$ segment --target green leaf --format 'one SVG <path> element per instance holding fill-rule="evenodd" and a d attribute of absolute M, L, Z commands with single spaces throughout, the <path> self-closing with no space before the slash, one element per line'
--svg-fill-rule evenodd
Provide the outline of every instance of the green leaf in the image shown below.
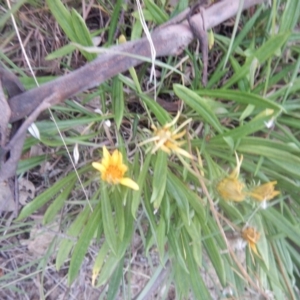
<path fill-rule="evenodd" d="M 89 246 L 92 239 L 95 233 L 99 227 L 99 220 L 101 220 L 101 202 L 99 202 L 90 217 L 85 227 L 82 232 L 78 241 L 74 249 L 70 263 L 68 275 L 68 284 L 71 285 L 76 278 Z"/>
<path fill-rule="evenodd" d="M 146 177 L 148 173 L 149 169 L 149 165 L 152 157 L 151 153 L 148 153 L 143 164 L 142 165 L 139 177 L 137 183 L 139 187 L 139 190 L 134 193 L 132 199 L 132 204 L 131 209 L 132 215 L 135 219 L 136 217 L 136 212 L 140 203 L 143 190 L 143 186 L 146 182 Z"/>
<path fill-rule="evenodd" d="M 170 122 L 171 119 L 169 113 L 160 105 L 153 99 L 150 98 L 142 93 L 143 94 L 139 94 L 139 95 L 143 101 L 150 110 L 155 116 L 161 125 L 165 125 L 165 124 Z"/>
<path fill-rule="evenodd" d="M 274 115 L 264 115 L 266 116 L 262 116 L 259 118 L 254 118 L 250 121 L 233 129 L 230 130 L 223 134 L 218 135 L 210 140 L 213 142 L 216 142 L 221 139 L 223 139 L 229 144 L 231 144 L 231 142 L 236 142 L 240 140 L 241 138 L 246 137 L 250 135 L 266 128 L 266 126 L 265 122 L 269 121 L 272 117 Z"/>
<path fill-rule="evenodd" d="M 288 31 L 292 31 L 299 20 L 300 12 L 300 2 L 298 1 L 293 1 L 289 0 L 291 1 L 287 1 L 285 7 L 281 21 L 277 24 L 280 26 L 280 32 L 284 32 L 284 33 Z"/>
<path fill-rule="evenodd" d="M 101 197 L 102 209 L 103 225 L 105 237 L 111 249 L 116 256 L 117 250 L 117 239 L 113 217 L 112 208 L 111 209 L 110 199 L 108 195 L 107 186 L 105 182 L 101 182 Z M 120 205 L 122 205 L 121 202 Z"/>
<path fill-rule="evenodd" d="M 300 240 L 299 238 L 300 234 L 300 230 L 298 226 L 293 225 L 286 220 L 277 210 L 272 207 L 270 207 L 267 209 L 262 211 L 263 216 L 277 228 L 278 232 L 280 232 L 290 238 L 296 245 L 300 246 Z"/>
<path fill-rule="evenodd" d="M 200 271 L 196 262 L 194 261 L 193 256 L 187 235 L 187 234 L 183 233 L 183 242 L 185 246 L 186 256 L 186 261 L 189 272 L 189 274 L 190 282 L 195 299 L 212 299 L 210 294 L 201 276 Z"/>
<path fill-rule="evenodd" d="M 262 222 L 261 218 L 257 213 L 254 217 L 255 223 L 254 223 L 257 228 L 257 229 L 260 234 L 260 238 L 257 243 L 257 247 L 259 252 L 266 267 L 268 269 L 270 268 L 269 255 L 269 254 L 271 251 L 271 250 L 266 239 L 265 233 L 265 229 Z"/>
<path fill-rule="evenodd" d="M 164 196 L 165 192 L 166 185 L 167 179 L 167 170 L 168 155 L 163 151 L 159 150 L 157 153 L 156 158 L 154 169 L 153 179 L 153 183 L 152 186 L 153 190 L 150 202 L 153 203 L 153 204 L 155 211 L 159 209 L 160 204 Z"/>
<path fill-rule="evenodd" d="M 76 179 L 72 180 L 74 181 L 69 182 L 67 186 L 61 193 L 53 202 L 48 208 L 45 214 L 43 219 L 43 223 L 44 225 L 50 222 L 54 219 L 57 214 L 57 213 L 63 206 L 69 195 L 73 189 Z"/>
<path fill-rule="evenodd" d="M 45 155 L 41 155 L 37 156 L 34 156 L 23 160 L 19 160 L 18 164 L 17 173 L 18 174 L 20 174 L 26 172 L 35 167 L 42 164 L 47 158 L 47 156 Z"/>
<path fill-rule="evenodd" d="M 123 256 L 123 257 L 118 263 L 118 265 L 114 272 L 114 273 L 111 278 L 109 284 L 109 288 L 107 294 L 107 299 L 112 299 L 110 300 L 116 299 L 117 296 L 119 292 L 119 289 L 123 275 L 124 262 L 124 258 L 126 256 Z"/>
<path fill-rule="evenodd" d="M 55 51 L 54 51 L 45 57 L 45 60 L 52 60 L 63 57 L 73 52 L 76 48 L 73 44 L 69 44 L 62 47 Z"/>
<path fill-rule="evenodd" d="M 220 250 L 217 246 L 212 236 L 212 234 L 208 226 L 206 225 L 202 225 L 203 235 L 204 240 L 203 241 L 206 251 L 209 256 L 212 263 L 220 281 L 223 287 L 224 286 L 226 285 L 226 275 L 224 267 L 224 264 L 220 254 Z"/>
<path fill-rule="evenodd" d="M 158 250 L 161 262 L 164 257 L 165 250 L 165 246 L 166 238 L 165 239 L 166 233 L 166 224 L 163 218 L 160 218 L 160 221 L 157 227 L 157 242 Z"/>
<path fill-rule="evenodd" d="M 88 29 L 85 23 L 85 22 L 79 13 L 74 9 L 72 9 L 71 14 L 71 19 L 76 36 L 76 40 L 72 40 L 75 42 L 79 43 L 84 46 L 93 46 L 93 43 Z M 88 61 L 91 61 L 97 57 L 97 55 L 93 53 L 89 53 L 84 51 L 80 51 Z"/>
<path fill-rule="evenodd" d="M 189 271 L 184 258 L 183 251 L 181 249 L 183 248 L 178 244 L 181 242 L 178 238 L 178 230 L 174 229 L 176 228 L 171 227 L 168 233 L 168 240 L 173 251 L 176 259 L 176 263 L 180 264 L 180 265 L 187 274 L 189 274 Z M 175 233 L 174 231 L 176 231 L 176 235 Z"/>
<path fill-rule="evenodd" d="M 46 0 L 48 6 L 56 20 L 65 33 L 69 38 L 72 41 L 76 41 L 76 35 L 74 31 L 71 16 L 71 14 L 62 3 L 60 0 Z"/>
<path fill-rule="evenodd" d="M 290 35 L 290 33 L 283 33 L 271 37 L 271 38 L 252 54 L 253 59 L 254 57 L 258 60 L 259 64 L 262 64 L 267 60 L 273 56 L 274 56 L 277 51 L 285 44 L 288 39 Z M 248 74 L 252 61 L 253 60 L 249 58 L 239 71 L 232 76 L 223 87 L 228 88 L 240 80 Z"/>
<path fill-rule="evenodd" d="M 119 130 L 122 123 L 124 112 L 124 98 L 123 83 L 119 78 L 118 76 L 117 76 L 113 78 L 112 83 L 112 101 L 115 123 L 116 121 L 117 129 Z"/>
<path fill-rule="evenodd" d="M 132 27 L 131 34 L 131 41 L 137 40 L 137 39 L 141 38 L 143 31 L 143 29 L 141 23 L 139 19 L 137 19 L 133 25 Z"/>
<path fill-rule="evenodd" d="M 101 272 L 100 272 L 97 285 L 98 287 L 106 283 L 113 273 L 118 266 L 120 259 L 112 253 L 109 253 L 111 254 L 107 257 L 104 265 Z"/>
<path fill-rule="evenodd" d="M 66 186 L 76 178 L 77 178 L 77 176 L 75 172 L 71 172 L 71 173 L 67 175 L 67 176 L 56 183 L 50 188 L 38 196 L 32 201 L 25 206 L 16 220 L 19 221 L 29 216 L 44 205 L 49 201 L 59 192 Z M 91 166 L 87 166 L 77 171 L 79 175 L 87 171 L 90 167 Z"/>
<path fill-rule="evenodd" d="M 167 14 L 159 7 L 152 1 L 146 0 L 144 0 L 146 6 L 149 12 L 153 18 L 153 19 L 158 25 L 161 24 L 165 23 L 169 18 Z"/>
<path fill-rule="evenodd" d="M 92 272 L 93 273 L 92 278 L 92 284 L 94 287 L 96 279 L 102 267 L 107 256 L 110 251 L 110 248 L 107 242 L 108 241 L 104 241 L 103 245 L 102 245 L 100 250 L 98 253 L 97 257 L 96 257 Z"/>
<path fill-rule="evenodd" d="M 204 99 L 191 90 L 183 86 L 178 84 L 174 84 L 173 87 L 175 94 L 181 99 L 189 106 L 193 109 L 208 123 L 220 133 L 224 132 L 223 128 L 215 114 Z"/>
<path fill-rule="evenodd" d="M 12 6 L 11 10 L 5 9 L 5 10 L 3 9 L 0 20 L 0 27 L 2 30 L 2 28 L 7 22 L 11 17 L 12 14 L 13 16 L 26 1 L 27 3 L 27 0 L 19 0 Z"/>
<path fill-rule="evenodd" d="M 108 45 L 111 45 L 113 42 L 113 40 L 115 33 L 116 32 L 119 20 L 123 2 L 125 2 L 122 0 L 117 0 L 117 2 L 118 3 L 114 4 L 114 8 L 113 13 L 110 19 L 110 21 L 108 33 Z"/>
<path fill-rule="evenodd" d="M 75 239 L 79 234 L 85 224 L 90 213 L 90 207 L 86 206 L 83 211 L 79 213 L 76 219 L 71 225 L 65 234 L 71 238 L 64 238 L 60 243 L 58 252 L 56 258 L 56 268 L 58 271 L 65 262 L 73 246 L 76 242 Z"/>
<path fill-rule="evenodd" d="M 201 94 L 199 95 L 204 95 L 208 97 L 211 97 L 220 99 L 224 99 L 247 105 L 251 104 L 257 107 L 273 109 L 277 111 L 285 111 L 285 109 L 279 104 L 266 98 L 262 97 L 258 95 L 246 92 L 244 92 L 237 90 L 215 89 L 217 90 L 198 90 L 197 93 Z"/>
<path fill-rule="evenodd" d="M 175 175 L 171 172 L 168 173 L 167 187 L 168 193 L 175 199 L 177 204 L 180 209 L 184 211 L 187 216 L 189 215 L 189 204 L 190 204 L 198 215 L 199 217 L 200 222 L 206 223 L 206 215 L 205 211 L 203 207 L 203 201 L 198 195 L 193 192 Z"/>

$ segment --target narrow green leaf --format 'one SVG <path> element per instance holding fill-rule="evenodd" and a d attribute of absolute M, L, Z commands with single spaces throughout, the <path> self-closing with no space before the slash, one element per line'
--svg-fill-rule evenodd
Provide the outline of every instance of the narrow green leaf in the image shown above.
<path fill-rule="evenodd" d="M 59 249 L 57 253 L 56 260 L 56 269 L 59 270 L 63 264 L 64 264 L 67 259 L 70 252 L 74 244 L 76 243 L 75 238 L 77 238 L 80 232 L 85 224 L 90 213 L 90 207 L 86 206 L 82 212 L 80 212 L 76 219 L 71 225 L 68 230 L 67 229 L 66 235 L 70 237 L 70 239 L 66 238 L 62 240 L 59 246 Z"/>
<path fill-rule="evenodd" d="M 134 218 L 136 218 L 136 212 L 140 203 L 143 190 L 143 186 L 146 182 L 146 175 L 148 174 L 150 161 L 152 156 L 151 153 L 148 153 L 142 166 L 139 177 L 137 183 L 139 186 L 139 190 L 137 191 L 133 194 L 131 211 Z"/>
<path fill-rule="evenodd" d="M 13 16 L 26 1 L 27 3 L 27 0 L 19 0 L 12 6 L 11 10 L 6 10 L 8 9 L 3 10 L 2 14 L 1 13 L 0 23 L 0 27 L 2 30 L 2 28 L 7 22 L 11 17 L 12 14 Z M 3 12 L 4 12 L 6 13 L 3 14 Z"/>
<path fill-rule="evenodd" d="M 212 234 L 209 228 L 205 223 L 203 226 L 202 224 L 203 236 L 204 240 L 203 242 L 206 249 L 207 254 L 208 254 L 217 274 L 222 286 L 226 286 L 226 275 L 224 267 L 224 264 L 220 254 L 220 250 L 217 246 L 212 236 Z"/>
<path fill-rule="evenodd" d="M 157 227 L 156 222 L 153 211 L 153 208 L 150 202 L 150 184 L 144 186 L 144 202 L 142 199 L 143 209 L 143 210 L 145 213 L 149 222 L 151 230 L 151 234 L 153 235 L 153 238 L 157 244 L 157 239 L 156 235 Z"/>
<path fill-rule="evenodd" d="M 76 35 L 74 31 L 71 18 L 71 14 L 70 13 L 62 3 L 60 0 L 46 0 L 48 7 L 50 8 L 51 12 L 60 26 L 71 41 L 76 41 Z"/>
<path fill-rule="evenodd" d="M 145 4 L 149 12 L 152 16 L 154 21 L 159 25 L 165 23 L 169 18 L 167 14 L 159 7 L 153 2 L 155 1 L 144 0 Z"/>
<path fill-rule="evenodd" d="M 75 42 L 79 43 L 84 46 L 93 46 L 93 44 L 90 33 L 81 15 L 74 9 L 72 9 L 71 14 L 71 19 L 76 36 L 76 40 L 72 40 Z M 80 51 L 85 57 L 88 61 L 91 61 L 97 57 L 98 56 L 94 53 L 89 53 L 84 51 Z"/>
<path fill-rule="evenodd" d="M 137 39 L 141 38 L 143 30 L 141 23 L 139 19 L 137 19 L 133 25 L 132 27 L 131 34 L 131 41 L 137 40 Z"/>
<path fill-rule="evenodd" d="M 262 64 L 268 59 L 275 55 L 275 54 L 286 42 L 290 35 L 290 33 L 283 33 L 271 37 L 271 38 L 258 49 L 254 52 L 252 56 L 256 58 L 258 60 L 259 64 Z M 228 88 L 240 80 L 244 77 L 249 73 L 250 66 L 252 62 L 252 59 L 247 59 L 246 63 L 242 66 L 240 70 L 231 77 L 224 86 L 224 88 Z"/>
<path fill-rule="evenodd" d="M 75 180 L 69 182 L 67 186 L 53 202 L 48 208 L 43 218 L 43 223 L 44 225 L 50 222 L 54 219 L 57 214 L 57 213 L 63 206 L 69 195 L 73 189 L 76 179 L 73 179 Z"/>
<path fill-rule="evenodd" d="M 181 250 L 183 248 L 178 244 L 181 242 L 178 238 L 178 229 L 175 235 L 174 229 L 175 231 L 176 229 L 171 227 L 168 233 L 168 240 L 173 251 L 176 259 L 176 263 L 180 264 L 180 265 L 187 274 L 189 274 L 189 271 L 187 265 L 186 265 L 183 253 Z"/>
<path fill-rule="evenodd" d="M 157 229 L 157 244 L 160 258 L 161 262 L 164 257 L 165 250 L 166 232 L 166 224 L 163 218 L 160 218 L 160 220 Z"/>
<path fill-rule="evenodd" d="M 122 202 L 122 192 L 120 192 L 116 194 L 116 191 L 114 191 L 114 196 L 115 196 L 114 199 L 111 199 L 111 202 L 114 208 L 115 214 L 115 221 L 117 226 L 116 233 L 117 231 L 117 235 L 116 235 L 119 241 L 122 241 L 126 230 L 125 218 L 124 213 L 125 213 L 124 208 L 124 204 Z M 130 189 L 125 188 L 127 192 Z M 120 197 L 116 197 L 115 195 L 121 196 Z"/>
<path fill-rule="evenodd" d="M 281 21 L 280 22 L 278 25 L 280 26 L 280 32 L 285 32 L 294 30 L 295 25 L 299 22 L 300 10 L 300 3 L 299 1 L 295 1 L 289 0 L 291 1 L 287 1 L 286 4 Z"/>
<path fill-rule="evenodd" d="M 82 232 L 78 241 L 74 249 L 70 263 L 68 275 L 68 284 L 71 285 L 76 278 L 81 265 L 91 241 L 96 231 L 99 227 L 99 220 L 101 220 L 101 202 L 99 202 L 90 217 L 85 227 Z"/>
<path fill-rule="evenodd" d="M 163 151 L 158 150 L 160 151 L 157 152 L 156 159 L 154 168 L 153 181 L 153 185 L 152 183 L 153 190 L 150 202 L 153 203 L 154 209 L 158 210 L 159 207 L 165 193 L 166 184 L 167 180 L 167 170 L 168 155 Z"/>
<path fill-rule="evenodd" d="M 77 178 L 77 176 L 75 172 L 71 172 L 70 174 L 56 183 L 50 188 L 38 196 L 24 207 L 21 212 L 17 219 L 17 221 L 21 220 L 29 216 L 44 205 L 54 197 L 60 190 L 66 186 L 76 178 Z M 79 170 L 78 173 L 81 174 L 87 171 L 90 167 L 90 165 Z"/>
<path fill-rule="evenodd" d="M 26 172 L 35 167 L 42 164 L 47 158 L 47 156 L 45 155 L 38 155 L 40 156 L 35 156 L 22 160 L 19 161 L 18 164 L 17 174 L 20 174 Z"/>
<path fill-rule="evenodd" d="M 272 115 L 266 115 L 256 119 L 255 118 L 248 122 L 235 128 L 230 130 L 223 134 L 218 135 L 210 140 L 216 142 L 219 140 L 222 139 L 227 139 L 226 142 L 231 141 L 235 143 L 236 142 L 240 140 L 241 138 L 246 137 L 250 135 L 266 128 L 266 122 L 270 120 L 272 117 Z"/>
<path fill-rule="evenodd" d="M 113 44 L 113 40 L 118 24 L 121 11 L 122 7 L 122 4 L 125 2 L 122 0 L 117 0 L 116 5 L 115 3 L 113 13 L 110 19 L 110 21 L 108 33 L 108 45 L 109 45 Z"/>
<path fill-rule="evenodd" d="M 204 99 L 191 90 L 183 86 L 178 84 L 174 84 L 173 87 L 175 94 L 181 99 L 189 106 L 193 109 L 208 123 L 220 133 L 224 132 L 223 128 L 215 114 Z"/>
<path fill-rule="evenodd" d="M 75 50 L 76 50 L 76 47 L 74 45 L 70 44 L 69 44 L 62 47 L 55 51 L 54 51 L 45 57 L 45 60 L 52 60 L 66 56 L 71 53 Z"/>
<path fill-rule="evenodd" d="M 183 242 L 185 246 L 186 256 L 187 268 L 188 266 L 190 282 L 195 299 L 212 299 L 210 294 L 201 276 L 200 271 L 196 262 L 194 261 L 193 256 L 187 235 L 183 233 Z"/>
<path fill-rule="evenodd" d="M 300 231 L 299 227 L 296 226 L 289 223 L 275 208 L 271 207 L 267 209 L 262 211 L 263 216 L 270 222 L 278 229 L 278 231 L 284 234 L 292 240 L 296 245 L 300 246 L 300 241 L 299 237 L 300 235 Z"/>
<path fill-rule="evenodd" d="M 189 204 L 190 204 L 198 215 L 199 216 L 199 220 L 205 224 L 206 220 L 206 214 L 203 206 L 203 202 L 201 198 L 196 194 L 189 189 L 178 177 L 171 172 L 169 172 L 168 175 L 167 185 L 168 193 L 175 199 L 178 206 L 178 207 L 186 212 L 186 216 L 189 212 Z"/>
<path fill-rule="evenodd" d="M 114 119 L 116 123 L 118 131 L 119 130 L 123 119 L 124 111 L 124 98 L 123 83 L 119 78 L 118 76 L 117 76 L 113 78 L 112 83 L 112 103 L 113 105 Z"/>
<path fill-rule="evenodd" d="M 93 273 L 92 278 L 92 284 L 94 287 L 96 280 L 96 278 L 101 270 L 102 267 L 107 256 L 110 251 L 110 248 L 107 242 L 108 241 L 104 241 L 103 245 L 102 245 L 100 250 L 98 253 L 97 257 L 96 257 L 92 272 Z"/>
<path fill-rule="evenodd" d="M 155 116 L 161 125 L 165 125 L 166 123 L 170 122 L 171 119 L 169 113 L 160 105 L 153 99 L 149 98 L 149 97 L 142 93 L 143 94 L 139 94 L 139 95 L 143 101 L 150 110 Z"/>
<path fill-rule="evenodd" d="M 270 254 L 271 250 L 266 239 L 265 233 L 265 229 L 262 222 L 260 215 L 256 214 L 254 217 L 255 223 L 254 223 L 257 228 L 257 229 L 260 234 L 260 238 L 258 242 L 257 241 L 257 246 L 258 250 L 267 269 L 271 268 L 270 267 L 269 256 L 269 252 Z"/>
<path fill-rule="evenodd" d="M 258 95 L 246 92 L 244 92 L 237 90 L 215 89 L 217 90 L 198 90 L 197 93 L 201 95 L 211 97 L 228 100 L 247 105 L 251 104 L 257 107 L 273 109 L 277 111 L 285 111 L 283 107 L 279 104 L 266 98 L 262 97 Z"/>
<path fill-rule="evenodd" d="M 107 294 L 107 299 L 111 299 L 112 300 L 116 299 L 117 296 L 119 292 L 119 289 L 123 275 L 124 262 L 124 258 L 126 256 L 123 256 L 123 257 L 118 263 L 118 265 L 113 274 L 110 280 L 109 284 L 109 288 Z"/>
<path fill-rule="evenodd" d="M 111 209 L 110 199 L 108 195 L 107 186 L 105 182 L 101 182 L 101 197 L 102 209 L 103 225 L 105 237 L 111 249 L 116 256 L 117 250 L 117 239 L 113 217 L 112 208 Z M 122 205 L 121 202 L 120 205 Z"/>
<path fill-rule="evenodd" d="M 102 271 L 100 272 L 97 284 L 97 288 L 98 287 L 102 285 L 108 281 L 117 267 L 119 263 L 120 259 L 111 252 L 109 256 L 106 259 L 104 266 L 102 267 Z"/>

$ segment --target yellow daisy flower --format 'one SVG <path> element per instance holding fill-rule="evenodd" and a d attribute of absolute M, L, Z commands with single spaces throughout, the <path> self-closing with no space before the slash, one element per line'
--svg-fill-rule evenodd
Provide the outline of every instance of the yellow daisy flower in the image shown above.
<path fill-rule="evenodd" d="M 249 192 L 250 197 L 251 197 L 256 200 L 261 202 L 270 200 L 277 196 L 280 192 L 275 190 L 275 186 L 277 183 L 277 181 L 272 181 L 258 186 L 251 190 L 250 194 Z"/>
<path fill-rule="evenodd" d="M 242 232 L 242 237 L 248 244 L 251 250 L 257 255 L 258 255 L 257 249 L 256 247 L 256 243 L 259 241 L 260 237 L 260 233 L 256 231 L 253 227 L 246 227 Z"/>
<path fill-rule="evenodd" d="M 193 160 L 193 156 L 185 150 L 180 147 L 186 142 L 184 141 L 177 141 L 180 139 L 186 134 L 186 130 L 179 131 L 193 119 L 189 119 L 182 123 L 179 127 L 175 129 L 174 127 L 178 120 L 180 116 L 180 111 L 178 113 L 172 122 L 166 124 L 162 127 L 156 127 L 153 123 L 151 127 L 153 131 L 153 137 L 148 139 L 144 141 L 139 144 L 140 146 L 153 141 L 155 145 L 150 153 L 154 153 L 160 149 L 168 154 L 175 153 L 184 156 Z"/>
<path fill-rule="evenodd" d="M 246 193 L 244 192 L 245 184 L 238 179 L 241 165 L 242 163 L 243 157 L 242 155 L 240 161 L 236 153 L 237 167 L 226 177 L 223 179 L 218 183 L 216 188 L 221 198 L 227 201 L 231 201 L 240 202 L 244 200 L 246 196 Z"/>
<path fill-rule="evenodd" d="M 101 163 L 95 162 L 92 163 L 92 166 L 96 169 L 101 172 L 101 179 L 111 184 L 121 184 L 133 189 L 134 190 L 139 190 L 138 184 L 131 179 L 123 176 L 128 169 L 128 168 L 123 162 L 122 153 L 116 149 L 111 156 L 107 149 L 104 145 L 103 150 L 103 157 Z"/>

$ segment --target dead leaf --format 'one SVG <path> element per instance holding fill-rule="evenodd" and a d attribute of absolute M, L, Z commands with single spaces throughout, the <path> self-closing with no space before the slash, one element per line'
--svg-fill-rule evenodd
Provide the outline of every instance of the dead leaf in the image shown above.
<path fill-rule="evenodd" d="M 22 179 L 19 179 L 19 203 L 24 206 L 34 198 L 35 194 L 35 187 L 32 182 L 24 178 L 20 178 Z"/>
<path fill-rule="evenodd" d="M 58 229 L 59 227 L 57 224 L 49 226 L 42 226 L 39 224 L 35 224 L 32 228 L 30 234 L 30 239 L 28 240 L 21 240 L 21 244 L 27 246 L 29 251 L 33 254 L 39 256 L 41 256 L 45 255 L 54 238 L 57 236 Z"/>
<path fill-rule="evenodd" d="M 7 181 L 1 181 L 0 184 L 0 212 L 9 212 L 14 211 L 15 208 L 14 197 Z"/>

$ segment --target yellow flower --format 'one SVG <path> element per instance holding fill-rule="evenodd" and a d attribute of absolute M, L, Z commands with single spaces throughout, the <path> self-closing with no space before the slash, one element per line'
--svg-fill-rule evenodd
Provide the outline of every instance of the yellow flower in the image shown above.
<path fill-rule="evenodd" d="M 256 249 L 256 244 L 260 238 L 260 233 L 256 231 L 253 227 L 246 227 L 242 232 L 242 237 L 248 244 L 251 250 L 257 255 L 258 255 L 257 248 Z"/>
<path fill-rule="evenodd" d="M 246 196 L 246 194 L 244 191 L 245 185 L 238 179 L 241 165 L 242 163 L 243 157 L 242 155 L 240 161 L 236 153 L 237 167 L 226 177 L 219 182 L 216 187 L 219 194 L 224 200 L 231 201 L 240 202 L 244 200 Z"/>
<path fill-rule="evenodd" d="M 122 153 L 115 149 L 112 156 L 108 151 L 104 145 L 103 150 L 103 157 L 101 163 L 95 162 L 92 163 L 92 166 L 96 169 L 101 172 L 101 179 L 111 184 L 121 184 L 131 188 L 134 190 L 139 190 L 138 184 L 131 179 L 123 176 L 128 169 L 128 168 L 124 163 L 123 165 Z"/>
<path fill-rule="evenodd" d="M 177 141 L 180 139 L 186 134 L 186 130 L 179 131 L 192 120 L 190 118 L 182 123 L 179 127 L 175 129 L 174 127 L 178 120 L 180 115 L 179 111 L 177 115 L 172 122 L 166 124 L 162 127 L 156 127 L 153 123 L 151 127 L 153 131 L 153 137 L 146 140 L 146 141 L 139 143 L 140 146 L 153 141 L 155 145 L 151 152 L 151 153 L 155 153 L 156 151 L 160 149 L 168 154 L 170 154 L 173 152 L 191 159 L 194 157 L 185 150 L 180 147 L 186 142 L 184 141 Z"/>
<path fill-rule="evenodd" d="M 272 181 L 258 186 L 252 190 L 249 194 L 250 196 L 251 197 L 258 201 L 267 201 L 272 199 L 277 196 L 280 192 L 275 190 L 275 186 L 277 183 L 277 181 Z"/>

